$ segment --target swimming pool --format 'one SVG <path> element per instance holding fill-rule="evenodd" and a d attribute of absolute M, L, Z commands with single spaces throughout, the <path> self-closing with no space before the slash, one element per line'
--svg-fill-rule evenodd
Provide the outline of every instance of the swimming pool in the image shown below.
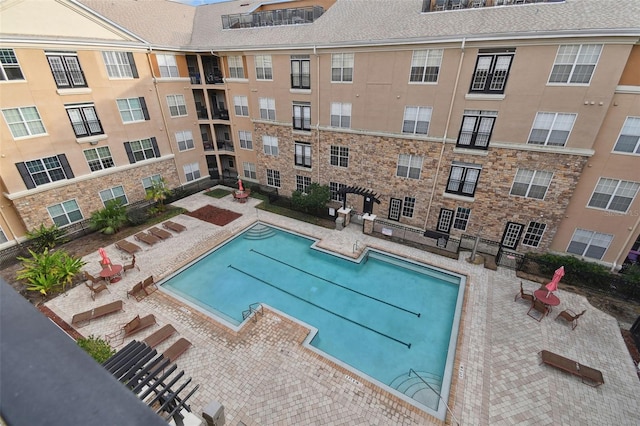
<path fill-rule="evenodd" d="M 439 401 L 438 392 L 446 401 L 449 391 L 465 282 L 464 276 L 402 259 L 396 256 L 373 250 L 366 250 L 357 261 L 320 250 L 314 247 L 315 240 L 259 223 L 181 269 L 161 283 L 161 288 L 237 330 L 250 304 L 260 302 L 318 330 L 308 338 L 309 347 L 372 381 L 431 414 L 444 419 L 446 407 Z"/>

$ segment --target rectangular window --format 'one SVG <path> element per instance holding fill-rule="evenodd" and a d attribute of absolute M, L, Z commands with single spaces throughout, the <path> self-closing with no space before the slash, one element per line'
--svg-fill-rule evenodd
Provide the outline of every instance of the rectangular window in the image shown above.
<path fill-rule="evenodd" d="M 311 148 L 310 144 L 297 142 L 295 144 L 295 165 L 297 166 L 310 168 L 312 167 Z"/>
<path fill-rule="evenodd" d="M 415 206 L 416 199 L 413 197 L 405 197 L 404 199 L 404 203 L 402 209 L 402 216 L 411 218 L 412 217 L 413 217 Z"/>
<path fill-rule="evenodd" d="M 234 101 L 234 107 L 236 116 L 244 116 L 248 117 L 249 115 L 248 104 L 248 98 L 245 96 L 237 96 L 237 95 L 233 97 Z"/>
<path fill-rule="evenodd" d="M 398 158 L 397 168 L 397 172 L 396 176 L 414 179 L 419 179 L 420 177 L 421 169 L 423 161 L 423 156 L 418 156 L 412 155 L 400 154 Z"/>
<path fill-rule="evenodd" d="M 430 49 L 428 50 L 419 50 L 413 51 L 410 74 L 410 82 L 420 82 L 424 83 L 431 82 L 437 82 L 443 54 L 443 49 Z"/>
<path fill-rule="evenodd" d="M 274 121 L 276 120 L 275 99 L 271 98 L 259 98 L 259 103 L 260 119 Z"/>
<path fill-rule="evenodd" d="M 346 128 L 350 128 L 351 118 L 351 113 L 352 105 L 349 103 L 331 103 L 331 127 Z"/>
<path fill-rule="evenodd" d="M 472 93 L 502 94 L 504 91 L 515 50 L 510 48 L 501 52 L 493 52 L 481 49 L 478 56 L 474 73 L 470 89 L 471 94 Z"/>
<path fill-rule="evenodd" d="M 23 163 L 17 163 L 16 165 L 28 189 L 33 188 L 37 186 L 65 179 L 69 179 L 74 177 L 65 155 L 60 155 L 27 161 Z"/>
<path fill-rule="evenodd" d="M 309 103 L 305 102 L 293 102 L 293 128 L 299 130 L 310 131 L 311 127 L 311 107 Z"/>
<path fill-rule="evenodd" d="M 144 97 L 137 98 L 133 98 L 117 99 L 116 101 L 123 123 L 138 122 L 148 120 L 150 119 L 146 104 Z"/>
<path fill-rule="evenodd" d="M 257 177 L 256 171 L 256 167 L 255 163 L 245 162 L 243 162 L 243 173 L 244 177 L 250 179 L 254 179 L 254 181 Z"/>
<path fill-rule="evenodd" d="M 201 174 L 200 175 L 199 165 L 196 161 L 195 163 L 187 164 L 183 166 L 183 169 L 187 182 L 195 180 L 200 178 Z"/>
<path fill-rule="evenodd" d="M 58 88 L 63 89 L 81 87 L 88 87 L 76 53 L 72 52 L 46 52 L 47 59 L 49 63 L 54 79 Z"/>
<path fill-rule="evenodd" d="M 103 51 L 102 54 L 106 67 L 108 76 L 115 79 L 138 78 L 137 68 L 131 52 L 107 51 Z"/>
<path fill-rule="evenodd" d="M 85 104 L 83 105 L 69 105 L 65 106 L 68 115 L 76 137 L 85 137 L 104 133 L 100 120 L 98 118 L 94 104 Z"/>
<path fill-rule="evenodd" d="M 301 192 L 303 193 L 307 193 L 307 189 L 311 184 L 311 178 L 306 176 L 304 176 L 296 175 L 296 190 Z"/>
<path fill-rule="evenodd" d="M 128 200 L 125 193 L 123 186 L 117 186 L 99 192 L 100 197 L 105 207 L 109 201 L 113 200 L 117 201 L 122 205 L 128 205 Z"/>
<path fill-rule="evenodd" d="M 256 76 L 257 80 L 272 80 L 273 78 L 272 63 L 272 59 L 271 55 L 257 55 L 255 58 Z"/>
<path fill-rule="evenodd" d="M 330 164 L 335 166 L 344 167 L 348 167 L 349 153 L 349 148 L 344 146 L 333 146 L 333 144 L 330 148 Z"/>
<path fill-rule="evenodd" d="M 304 89 L 310 89 L 310 60 L 308 55 L 292 55 L 291 58 L 291 88 Z"/>
<path fill-rule="evenodd" d="M 404 112 L 402 133 L 415 134 L 422 134 L 426 135 L 428 132 L 429 124 L 431 119 L 432 109 L 431 107 L 420 107 L 406 106 Z"/>
<path fill-rule="evenodd" d="M 545 145 L 552 146 L 565 146 L 576 118 L 576 114 L 542 112 L 538 112 L 532 127 L 528 141 L 529 144 Z"/>
<path fill-rule="evenodd" d="M 152 188 L 153 185 L 157 183 L 161 183 L 162 179 L 160 174 L 156 174 L 142 179 L 142 184 L 145 191 L 146 193 L 146 190 Z"/>
<path fill-rule="evenodd" d="M 115 166 L 110 150 L 108 146 L 84 150 L 83 152 L 91 171 L 96 171 L 105 169 L 110 168 Z"/>
<path fill-rule="evenodd" d="M 169 108 L 171 118 L 172 117 L 187 116 L 187 109 L 185 100 L 184 95 L 167 95 L 166 97 Z"/>
<path fill-rule="evenodd" d="M 577 228 L 576 229 L 566 251 L 581 256 L 601 260 L 613 239 L 613 235 L 600 233 L 583 229 Z"/>
<path fill-rule="evenodd" d="M 19 64 L 17 58 L 13 49 L 0 49 L 0 81 L 13 80 L 25 80 L 23 75 Z"/>
<path fill-rule="evenodd" d="M 461 148 L 483 149 L 487 150 L 497 115 L 497 111 L 465 110 L 461 127 L 457 142 L 457 146 Z"/>
<path fill-rule="evenodd" d="M 343 196 L 338 192 L 341 190 L 346 187 L 346 185 L 341 183 L 334 182 L 330 182 L 329 187 L 330 188 L 331 200 L 342 202 L 344 200 L 344 196 Z"/>
<path fill-rule="evenodd" d="M 467 229 L 468 224 L 470 216 L 471 209 L 469 208 L 458 207 L 456 211 L 453 224 L 453 228 L 464 231 Z"/>
<path fill-rule="evenodd" d="M 552 172 L 530 170 L 522 169 L 518 169 L 511 188 L 510 195 L 522 196 L 527 198 L 544 199 L 546 193 L 549 187 L 553 174 Z"/>
<path fill-rule="evenodd" d="M 195 148 L 193 137 L 191 131 L 187 130 L 188 131 L 180 131 L 175 133 L 175 135 L 178 146 L 179 151 L 183 151 L 190 150 Z"/>
<path fill-rule="evenodd" d="M 266 169 L 267 177 L 267 185 L 273 187 L 280 188 L 281 183 L 280 180 L 280 175 L 279 171 L 270 169 Z"/>
<path fill-rule="evenodd" d="M 591 207 L 625 213 L 629 208 L 633 201 L 640 187 L 639 183 L 606 178 L 600 178 L 589 201 L 588 206 Z"/>
<path fill-rule="evenodd" d="M 2 228 L 0 228 L 0 244 L 2 244 L 8 242 L 8 240 L 5 233 L 4 232 Z"/>
<path fill-rule="evenodd" d="M 149 138 L 135 141 L 127 142 L 126 141 L 124 145 L 130 161 L 130 163 L 133 163 L 153 158 L 160 157 L 160 153 L 154 138 Z"/>
<path fill-rule="evenodd" d="M 589 84 L 593 73 L 597 64 L 602 49 L 602 45 L 596 44 L 586 44 L 584 45 L 563 45 L 559 46 L 555 61 L 549 79 L 548 83 L 585 84 Z"/>
<path fill-rule="evenodd" d="M 474 195 L 478 183 L 481 167 L 482 166 L 453 162 L 448 180 L 446 191 L 448 193 L 471 197 Z"/>
<path fill-rule="evenodd" d="M 523 240 L 523 245 L 528 246 L 534 247 L 538 247 L 540 243 L 543 234 L 546 228 L 546 224 L 531 221 L 529 224 L 525 232 Z"/>
<path fill-rule="evenodd" d="M 75 199 L 71 199 L 58 204 L 47 207 L 47 209 L 54 223 L 59 227 L 63 227 L 72 223 L 78 222 L 82 220 L 83 216 Z"/>
<path fill-rule="evenodd" d="M 25 107 L 11 108 L 2 110 L 5 119 L 14 139 L 40 135 L 41 134 L 47 134 L 38 111 L 35 106 Z"/>
<path fill-rule="evenodd" d="M 640 117 L 633 117 L 629 116 L 626 119 L 620 134 L 614 147 L 613 152 L 619 152 L 640 154 Z"/>
<path fill-rule="evenodd" d="M 331 82 L 353 82 L 354 57 L 354 53 L 336 53 L 332 55 L 332 73 Z"/>
<path fill-rule="evenodd" d="M 240 130 L 239 133 L 239 139 L 240 147 L 243 149 L 251 150 L 253 149 L 252 140 L 252 132 L 248 131 L 244 131 Z"/>
<path fill-rule="evenodd" d="M 229 74 L 231 78 L 241 78 L 241 79 L 245 78 L 244 70 L 243 61 L 241 56 L 229 56 L 228 58 L 229 70 L 230 74 Z"/>
<path fill-rule="evenodd" d="M 160 75 L 163 78 L 176 78 L 180 77 L 179 70 L 177 64 L 175 55 L 169 54 L 156 54 Z"/>
<path fill-rule="evenodd" d="M 263 149 L 265 154 L 268 155 L 274 156 L 278 156 L 278 138 L 276 137 L 271 136 L 263 135 L 262 139 L 263 143 Z"/>

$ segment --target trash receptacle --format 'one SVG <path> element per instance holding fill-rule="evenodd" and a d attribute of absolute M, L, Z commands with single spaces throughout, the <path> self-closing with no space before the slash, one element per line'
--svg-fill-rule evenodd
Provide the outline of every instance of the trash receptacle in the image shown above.
<path fill-rule="evenodd" d="M 202 415 L 208 426 L 222 426 L 225 424 L 224 409 L 223 405 L 216 401 L 212 401 L 204 407 Z"/>
<path fill-rule="evenodd" d="M 339 217 L 335 219 L 336 226 L 336 230 L 342 230 L 344 227 L 344 219 L 343 217 Z"/>

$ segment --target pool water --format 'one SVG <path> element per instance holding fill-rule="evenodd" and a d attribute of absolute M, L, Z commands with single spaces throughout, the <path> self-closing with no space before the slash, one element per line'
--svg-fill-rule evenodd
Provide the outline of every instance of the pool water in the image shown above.
<path fill-rule="evenodd" d="M 259 223 L 246 231 L 179 271 L 162 283 L 162 288 L 237 327 L 243 320 L 242 314 L 252 303 L 263 303 L 316 328 L 317 332 L 310 342 L 311 346 L 364 375 L 399 391 L 439 417 L 442 409 L 437 392 L 446 400 L 448 393 L 463 293 L 464 277 L 456 274 L 412 262 L 381 252 L 369 250 L 357 261 L 328 253 L 313 247 L 314 240 Z M 409 374 L 410 369 L 416 371 L 429 385 Z"/>

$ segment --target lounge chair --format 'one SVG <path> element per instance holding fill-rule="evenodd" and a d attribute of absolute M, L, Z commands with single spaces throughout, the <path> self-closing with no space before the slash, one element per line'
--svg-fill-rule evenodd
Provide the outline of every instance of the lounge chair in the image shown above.
<path fill-rule="evenodd" d="M 149 245 L 153 245 L 161 241 L 159 238 L 151 234 L 144 232 L 140 232 L 136 234 L 135 233 L 134 237 L 136 240 L 144 242 L 144 243 Z"/>
<path fill-rule="evenodd" d="M 134 268 L 137 268 L 139 271 L 139 267 L 136 264 L 136 258 L 134 253 L 132 256 L 132 260 L 130 264 L 127 264 L 123 265 L 123 272 L 125 272 Z"/>
<path fill-rule="evenodd" d="M 72 318 L 72 325 L 80 326 L 79 324 L 87 325 L 91 320 L 105 316 L 114 313 L 121 311 L 123 308 L 123 304 L 122 300 L 118 300 L 95 308 L 91 310 L 76 314 Z"/>
<path fill-rule="evenodd" d="M 125 338 L 129 337 L 157 323 L 153 313 L 141 318 L 140 318 L 139 314 L 127 323 L 122 325 L 120 329 L 113 333 L 106 335 L 107 340 L 111 343 L 115 341 L 119 343 L 116 344 L 121 344 Z"/>
<path fill-rule="evenodd" d="M 153 333 L 143 340 L 149 347 L 154 348 L 167 339 L 173 335 L 176 331 L 174 327 L 170 324 L 167 324 L 161 328 Z"/>
<path fill-rule="evenodd" d="M 101 277 L 95 277 L 89 273 L 85 271 L 83 271 L 84 277 L 85 280 L 90 281 L 91 281 L 92 285 L 95 285 L 100 283 L 104 283 L 104 279 Z"/>
<path fill-rule="evenodd" d="M 148 295 L 146 291 L 144 290 L 142 281 L 141 281 L 137 283 L 130 289 L 132 290 L 127 291 L 127 298 L 129 298 L 129 296 L 132 296 L 137 300 L 135 301 L 139 301 L 143 299 Z"/>
<path fill-rule="evenodd" d="M 153 276 L 148 276 L 142 283 L 142 287 L 148 296 L 149 295 L 156 291 L 158 288 L 154 280 Z"/>
<path fill-rule="evenodd" d="M 535 319 L 539 322 L 548 314 L 550 310 L 548 306 L 536 299 L 532 301 L 531 307 L 528 309 L 527 315 Z M 538 316 L 532 315 L 532 311 L 541 314 Z"/>
<path fill-rule="evenodd" d="M 185 231 L 187 229 L 184 225 L 171 221 L 166 221 L 163 223 L 163 227 L 164 227 L 178 233 Z"/>
<path fill-rule="evenodd" d="M 557 319 L 561 317 L 572 324 L 572 330 L 576 328 L 578 324 L 577 320 L 581 316 L 587 311 L 585 310 L 584 309 L 581 313 L 577 314 L 571 310 L 567 309 L 563 311 L 555 318 Z"/>
<path fill-rule="evenodd" d="M 180 339 L 167 349 L 163 354 L 164 358 L 168 358 L 170 362 L 174 362 L 179 356 L 192 346 L 191 342 L 184 338 L 180 338 Z"/>
<path fill-rule="evenodd" d="M 552 366 L 561 370 L 580 377 L 583 383 L 593 387 L 596 387 L 604 383 L 604 380 L 601 371 L 595 369 L 581 364 L 575 361 L 554 353 L 545 350 L 540 351 L 542 363 Z"/>
<path fill-rule="evenodd" d="M 110 294 L 110 292 L 107 285 L 103 282 L 99 284 L 95 285 L 91 285 L 87 282 L 85 282 L 85 285 L 91 290 L 91 294 L 92 300 L 96 301 L 95 300 L 95 296 L 105 290 L 107 290 Z"/>
<path fill-rule="evenodd" d="M 115 243 L 115 247 L 132 255 L 136 252 L 141 250 L 141 248 L 137 245 L 126 240 L 121 240 Z"/>
<path fill-rule="evenodd" d="M 161 229 L 157 227 L 153 227 L 148 230 L 149 234 L 150 233 L 154 236 L 159 238 L 163 240 L 170 238 L 173 235 L 171 233 L 163 229 Z"/>
<path fill-rule="evenodd" d="M 516 294 L 514 298 L 514 302 L 516 301 L 518 297 L 519 297 L 524 300 L 528 300 L 529 302 L 533 302 L 534 298 L 535 298 L 533 294 L 533 293 L 524 290 L 522 281 L 520 281 L 520 292 Z"/>

